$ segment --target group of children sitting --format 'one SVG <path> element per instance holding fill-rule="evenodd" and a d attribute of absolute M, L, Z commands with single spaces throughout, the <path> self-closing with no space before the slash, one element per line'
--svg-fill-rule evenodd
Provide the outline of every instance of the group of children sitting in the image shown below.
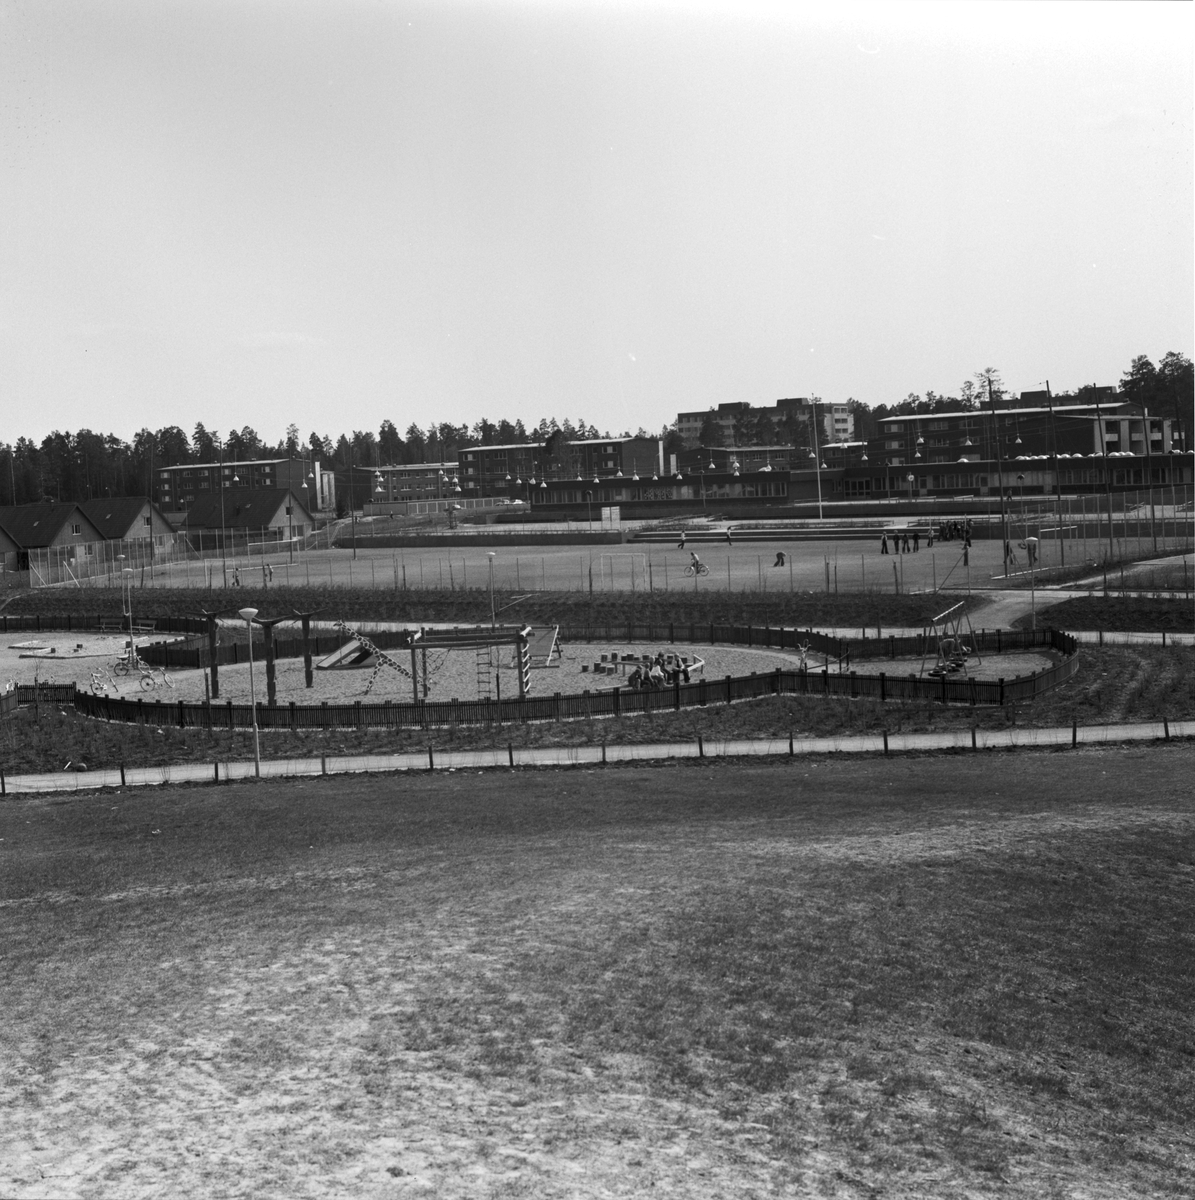
<path fill-rule="evenodd" d="M 690 682 L 690 672 L 688 664 L 672 655 L 666 656 L 661 650 L 651 662 L 637 666 L 627 678 L 627 686 L 634 689 L 643 689 L 662 688 L 681 682 L 686 683 Z"/>

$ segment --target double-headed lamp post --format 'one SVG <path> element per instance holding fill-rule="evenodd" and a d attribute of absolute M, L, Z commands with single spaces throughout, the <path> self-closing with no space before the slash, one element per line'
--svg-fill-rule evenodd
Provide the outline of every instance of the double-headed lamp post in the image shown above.
<path fill-rule="evenodd" d="M 251 710 L 254 745 L 255 776 L 260 778 L 260 750 L 258 726 L 256 716 L 252 637 L 252 623 L 258 612 L 256 608 L 247 607 L 239 610 L 239 614 L 246 622 L 249 639 L 249 655 L 251 702 Z"/>

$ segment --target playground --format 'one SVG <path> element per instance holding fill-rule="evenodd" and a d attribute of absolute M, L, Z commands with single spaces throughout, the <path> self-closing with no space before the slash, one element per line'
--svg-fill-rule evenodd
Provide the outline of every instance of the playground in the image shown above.
<path fill-rule="evenodd" d="M 621 688 L 670 686 L 677 672 L 693 681 L 804 667 L 813 672 L 931 676 L 946 672 L 980 680 L 1012 679 L 1049 668 L 1057 658 L 1047 650 L 983 655 L 970 652 L 966 631 L 944 624 L 941 633 L 930 637 L 925 655 L 839 661 L 818 653 L 724 645 L 631 643 L 624 641 L 573 643 L 559 641 L 553 627 L 536 627 L 528 636 L 527 695 L 542 696 Z M 436 630 L 426 631 L 431 648 L 418 648 L 415 654 L 417 683 L 412 679 L 409 649 L 377 652 L 367 637 L 349 639 L 341 649 L 316 660 L 309 689 L 302 658 L 278 658 L 274 665 L 277 704 L 344 704 L 356 701 L 410 703 L 416 693 L 428 700 L 513 699 L 520 694 L 517 644 L 486 644 L 493 632 L 486 626 L 451 631 L 465 639 L 457 649 L 436 644 Z M 210 678 L 205 670 L 151 667 L 139 661 L 127 668 L 124 636 L 104 633 L 61 633 L 30 637 L 15 634 L 0 649 L 0 680 L 75 685 L 84 691 L 154 703 L 201 702 L 208 698 Z M 219 700 L 242 704 L 251 700 L 250 664 L 243 661 L 219 666 Z M 259 703 L 267 700 L 266 665 L 260 640 L 255 643 L 252 689 Z M 657 660 L 661 669 L 657 680 L 647 678 Z M 138 647 L 165 639 L 138 637 Z"/>

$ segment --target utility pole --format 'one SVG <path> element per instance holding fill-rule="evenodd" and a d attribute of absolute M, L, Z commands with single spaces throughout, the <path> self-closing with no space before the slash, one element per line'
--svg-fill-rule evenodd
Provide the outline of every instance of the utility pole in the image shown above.
<path fill-rule="evenodd" d="M 1045 382 L 1049 412 L 1053 458 L 1056 487 L 1059 533 L 1060 565 L 1065 566 L 1065 534 L 1063 529 L 1062 506 L 1062 494 L 1058 458 L 1056 425 L 1049 380 Z"/>
<path fill-rule="evenodd" d="M 823 505 L 820 478 L 820 450 L 817 431 L 817 397 L 811 397 L 812 409 L 812 427 L 814 447 L 815 468 L 817 488 L 819 521 L 823 518 Z"/>
<path fill-rule="evenodd" d="M 1000 435 L 997 412 L 992 391 L 991 375 L 987 375 L 989 405 L 991 410 L 993 421 L 992 425 L 995 443 L 998 472 L 998 488 L 1000 504 L 1003 568 L 1004 576 L 1008 575 L 1008 563 L 1009 545 L 1005 502 L 1003 484 L 1002 453 L 1000 443 Z"/>
<path fill-rule="evenodd" d="M 1108 560 L 1114 559 L 1113 513 L 1110 480 L 1110 468 L 1103 417 L 1098 398 L 1098 384 L 1093 383 L 1093 394 L 1097 417 L 1097 425 L 1099 429 L 1101 440 L 1101 450 L 1103 457 L 1103 469 L 1108 517 Z"/>

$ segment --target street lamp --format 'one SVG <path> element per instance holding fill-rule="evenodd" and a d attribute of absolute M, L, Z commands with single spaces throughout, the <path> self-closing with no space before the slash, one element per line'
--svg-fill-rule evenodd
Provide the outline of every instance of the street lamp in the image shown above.
<path fill-rule="evenodd" d="M 258 609 L 247 607 L 239 610 L 239 614 L 246 622 L 249 640 L 249 657 L 251 700 L 251 711 L 254 745 L 255 776 L 260 778 L 260 754 L 259 735 L 256 714 L 252 636 L 252 620 L 257 617 Z"/>
<path fill-rule="evenodd" d="M 491 628 L 495 627 L 495 614 L 494 579 L 494 568 L 495 552 L 488 552 L 489 580 L 489 586 L 491 606 Z"/>
<path fill-rule="evenodd" d="M 122 571 L 122 578 L 123 590 L 127 590 L 127 602 L 126 613 L 128 620 L 128 631 L 129 635 L 127 660 L 130 667 L 136 662 L 134 626 L 132 609 L 133 569 L 125 567 Z M 126 603 L 122 593 L 122 606 Z M 122 560 L 124 555 L 119 556 Z"/>
<path fill-rule="evenodd" d="M 1024 473 L 1018 473 L 1016 477 L 1019 487 L 1019 496 L 1022 513 L 1022 521 L 1024 529 L 1024 536 L 1028 538 L 1028 526 L 1024 498 Z"/>
<path fill-rule="evenodd" d="M 820 477 L 821 462 L 817 431 L 817 397 L 811 399 L 812 413 L 811 427 L 813 438 L 817 488 L 819 520 L 823 519 L 823 507 Z"/>
<path fill-rule="evenodd" d="M 1155 521 L 1155 508 L 1152 469 L 1152 458 L 1150 420 L 1144 402 L 1131 400 L 1127 402 L 1140 408 L 1142 413 L 1142 427 L 1143 439 L 1146 462 L 1146 472 L 1149 494 L 1151 535 L 1154 555 L 1158 553 L 1157 535 Z"/>

